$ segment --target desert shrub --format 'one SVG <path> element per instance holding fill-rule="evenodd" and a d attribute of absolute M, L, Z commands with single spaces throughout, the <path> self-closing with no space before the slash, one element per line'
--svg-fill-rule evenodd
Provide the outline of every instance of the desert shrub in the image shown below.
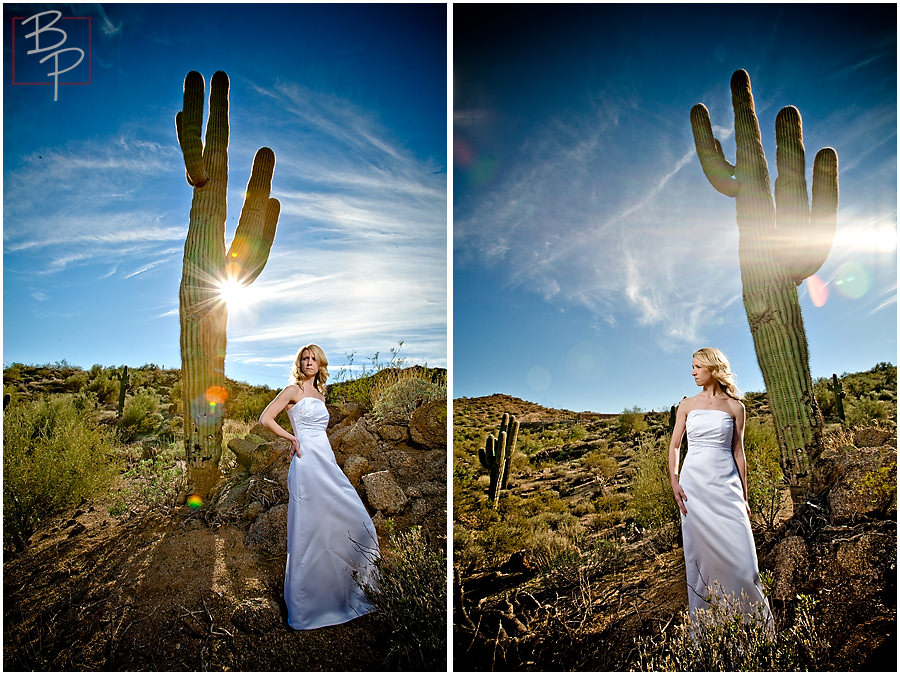
<path fill-rule="evenodd" d="M 674 627 L 655 636 L 642 636 L 638 638 L 638 669 L 644 671 L 744 671 L 755 672 L 770 671 L 817 670 L 821 668 L 827 655 L 828 644 L 818 632 L 813 611 L 817 601 L 808 596 L 799 595 L 793 625 L 778 632 L 767 622 L 760 611 L 750 616 L 745 616 L 729 602 L 720 600 L 712 602 L 708 609 L 698 611 L 693 626 L 686 610 Z"/>
<path fill-rule="evenodd" d="M 628 499 L 628 496 L 617 493 L 613 493 L 608 495 L 601 495 L 593 499 L 595 512 L 591 520 L 592 527 L 601 528 L 608 527 L 617 523 L 622 522 L 627 515 L 624 505 Z"/>
<path fill-rule="evenodd" d="M 597 449 L 587 453 L 580 458 L 580 462 L 583 467 L 595 473 L 599 473 L 604 479 L 608 479 L 614 476 L 617 472 L 619 468 L 618 462 L 613 458 L 609 456 L 605 450 Z"/>
<path fill-rule="evenodd" d="M 65 387 L 67 391 L 78 392 L 87 384 L 90 378 L 89 374 L 85 371 L 81 370 L 76 370 L 65 379 Z"/>
<path fill-rule="evenodd" d="M 109 432 L 96 426 L 74 406 L 70 396 L 62 396 L 47 400 L 37 400 L 9 406 L 5 411 L 3 423 L 3 502 L 4 546 L 11 542 L 21 549 L 38 526 L 48 517 L 92 494 L 109 483 L 116 470 L 112 461 L 113 441 Z"/>
<path fill-rule="evenodd" d="M 111 370 L 105 370 L 99 369 L 95 374 L 94 369 L 99 367 L 95 365 L 91 371 L 92 378 L 82 389 L 87 391 L 94 392 L 101 403 L 108 404 L 117 402 L 120 388 L 120 384 L 117 378 L 115 378 Z"/>
<path fill-rule="evenodd" d="M 621 436 L 628 436 L 640 433 L 648 429 L 648 424 L 644 417 L 643 411 L 638 406 L 631 408 L 626 408 L 618 417 L 618 431 Z"/>
<path fill-rule="evenodd" d="M 895 504 L 897 487 L 896 478 L 896 460 L 886 465 L 869 471 L 863 476 L 858 489 L 860 494 L 869 495 L 873 504 L 883 503 L 888 504 Z"/>
<path fill-rule="evenodd" d="M 140 435 L 152 434 L 159 428 L 163 421 L 162 416 L 159 412 L 159 402 L 157 396 L 150 390 L 141 390 L 126 400 L 122 415 L 118 422 L 118 426 L 121 438 L 126 441 L 131 440 Z"/>
<path fill-rule="evenodd" d="M 386 642 L 386 665 L 391 669 L 429 671 L 446 669 L 447 607 L 446 587 L 447 583 L 446 558 L 440 550 L 428 546 L 419 526 L 404 532 L 392 533 L 389 538 L 389 548 L 377 562 L 378 580 L 376 585 L 364 587 L 366 595 L 376 609 L 376 615 L 388 636 Z"/>
<path fill-rule="evenodd" d="M 406 377 L 394 383 L 377 396 L 374 402 L 374 411 L 376 418 L 380 420 L 407 421 L 414 410 L 428 402 L 446 398 L 446 387 L 418 377 Z"/>
<path fill-rule="evenodd" d="M 849 405 L 845 400 L 846 420 L 849 426 L 853 428 L 888 422 L 896 417 L 896 409 L 892 406 L 884 401 L 868 399 L 861 399 Z"/>
<path fill-rule="evenodd" d="M 669 522 L 679 522 L 678 508 L 673 497 L 668 470 L 668 443 L 664 440 L 657 441 L 643 440 L 635 452 L 633 460 L 634 476 L 632 486 L 633 497 L 631 504 L 634 510 L 635 520 L 643 527 L 660 527 Z"/>
<path fill-rule="evenodd" d="M 747 465 L 748 499 L 751 511 L 760 515 L 768 529 L 772 529 L 780 509 L 782 493 L 787 489 L 780 465 L 780 452 L 773 424 L 770 420 L 763 422 L 756 418 L 751 418 L 745 423 L 744 443 Z"/>
<path fill-rule="evenodd" d="M 277 392 L 266 389 L 253 389 L 244 391 L 237 391 L 228 402 L 226 416 L 231 419 L 239 421 L 255 422 L 269 403 L 275 398 Z"/>

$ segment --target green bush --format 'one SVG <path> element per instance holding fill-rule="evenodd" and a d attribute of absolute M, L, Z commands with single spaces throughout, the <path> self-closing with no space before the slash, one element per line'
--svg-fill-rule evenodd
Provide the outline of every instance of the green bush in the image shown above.
<path fill-rule="evenodd" d="M 846 413 L 846 420 L 849 426 L 854 428 L 875 425 L 881 423 L 885 423 L 894 419 L 895 422 L 896 409 L 891 405 L 884 401 L 867 399 L 861 399 L 848 406 L 845 401 L 845 409 L 849 408 Z"/>
<path fill-rule="evenodd" d="M 634 475 L 632 487 L 633 498 L 630 505 L 634 508 L 636 522 L 643 527 L 661 527 L 670 522 L 679 523 L 678 509 L 672 492 L 668 469 L 668 444 L 665 440 L 655 441 L 646 440 L 642 442 L 635 452 L 633 459 Z"/>
<path fill-rule="evenodd" d="M 159 429 L 163 421 L 163 417 L 159 412 L 159 402 L 157 396 L 150 390 L 143 390 L 126 400 L 122 415 L 118 422 L 121 437 L 127 441 L 139 436 L 153 433 Z"/>
<path fill-rule="evenodd" d="M 787 488 L 780 465 L 780 451 L 772 419 L 763 422 L 756 418 L 749 418 L 745 424 L 744 439 L 745 455 L 747 462 L 748 500 L 752 512 L 759 514 L 768 529 L 772 529 L 780 509 L 782 494 Z"/>
<path fill-rule="evenodd" d="M 77 503 L 108 484 L 117 469 L 112 461 L 113 440 L 109 432 L 94 425 L 73 403 L 71 396 L 61 396 L 48 400 L 38 400 L 10 406 L 6 409 L 3 424 L 3 502 L 4 548 L 11 544 L 22 550 L 33 532 L 47 517 Z"/>
<path fill-rule="evenodd" d="M 627 436 L 640 433 L 648 429 L 648 424 L 644 417 L 643 411 L 638 406 L 631 408 L 626 408 L 618 417 L 618 428 L 620 435 Z"/>
<path fill-rule="evenodd" d="M 374 412 L 377 420 L 406 421 L 415 409 L 431 401 L 446 398 L 446 387 L 418 377 L 405 377 L 388 387 L 374 403 Z"/>
<path fill-rule="evenodd" d="M 583 467 L 593 472 L 598 473 L 605 479 L 611 478 L 618 472 L 619 466 L 618 462 L 613 458 L 603 449 L 596 449 L 587 453 L 580 458 L 580 462 Z"/>
<path fill-rule="evenodd" d="M 376 615 L 388 635 L 386 646 L 387 652 L 385 665 L 391 669 L 428 671 L 435 670 L 442 671 L 446 669 L 447 607 L 446 587 L 447 583 L 446 557 L 439 551 L 428 546 L 419 526 L 406 532 L 394 533 L 389 536 L 389 549 L 377 563 L 379 580 L 375 586 L 364 586 L 365 593 L 376 609 Z"/>
<path fill-rule="evenodd" d="M 120 384 L 118 378 L 116 378 L 111 370 L 98 370 L 98 372 L 93 372 L 99 367 L 95 366 L 90 370 L 93 377 L 82 389 L 86 391 L 94 392 L 101 403 L 110 404 L 117 402 L 119 394 Z"/>
<path fill-rule="evenodd" d="M 227 405 L 227 417 L 239 421 L 256 422 L 269 403 L 276 397 L 278 392 L 266 389 L 255 389 L 246 391 L 237 391 Z"/>

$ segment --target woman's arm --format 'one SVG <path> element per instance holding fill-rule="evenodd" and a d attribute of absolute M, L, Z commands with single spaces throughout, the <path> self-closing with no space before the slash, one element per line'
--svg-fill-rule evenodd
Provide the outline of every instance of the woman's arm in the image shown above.
<path fill-rule="evenodd" d="M 686 413 L 684 402 L 679 405 L 676 414 L 676 420 L 669 448 L 669 456 L 668 460 L 669 468 L 670 482 L 676 502 L 682 514 L 687 515 L 687 510 L 685 504 L 687 497 L 680 485 L 678 474 L 679 469 L 680 451 L 683 436 L 686 426 Z"/>
<path fill-rule="evenodd" d="M 748 516 L 750 512 L 748 498 L 748 490 L 746 474 L 746 459 L 744 449 L 743 440 L 746 414 L 744 405 L 739 400 L 734 408 L 735 416 L 734 432 L 732 444 L 732 449 L 735 463 L 738 470 L 742 485 L 744 501 L 747 507 Z"/>
<path fill-rule="evenodd" d="M 264 427 L 270 430 L 277 435 L 290 441 L 291 443 L 291 459 L 295 454 L 300 457 L 300 448 L 298 439 L 294 436 L 286 431 L 275 421 L 275 417 L 290 403 L 294 400 L 298 389 L 297 385 L 289 385 L 277 395 L 275 399 L 268 405 L 262 413 L 259 419 L 259 423 Z"/>

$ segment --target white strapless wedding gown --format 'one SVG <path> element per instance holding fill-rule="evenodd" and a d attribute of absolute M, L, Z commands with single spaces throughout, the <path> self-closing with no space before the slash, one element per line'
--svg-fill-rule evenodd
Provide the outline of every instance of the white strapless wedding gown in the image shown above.
<path fill-rule="evenodd" d="M 374 610 L 359 584 L 374 584 L 376 572 L 374 562 L 380 555 L 376 532 L 372 520 L 355 489 L 337 464 L 326 433 L 330 413 L 323 401 L 313 397 L 305 397 L 287 411 L 300 446 L 300 457 L 294 456 L 289 467 L 288 483 L 290 496 L 287 520 L 287 556 L 284 589 L 289 625 L 295 629 L 311 629 L 343 623 Z"/>
<path fill-rule="evenodd" d="M 765 620 L 771 624 L 771 614 L 759 577 L 757 556 L 750 523 L 743 496 L 742 485 L 732 452 L 734 421 L 729 413 L 718 410 L 700 409 L 689 411 L 687 418 L 688 451 L 682 467 L 679 481 L 687 497 L 685 505 L 688 514 L 681 517 L 690 613 L 693 620 L 697 610 L 708 606 L 707 597 L 712 594 L 725 599 L 727 606 L 734 607 L 747 616 L 760 612 Z"/>

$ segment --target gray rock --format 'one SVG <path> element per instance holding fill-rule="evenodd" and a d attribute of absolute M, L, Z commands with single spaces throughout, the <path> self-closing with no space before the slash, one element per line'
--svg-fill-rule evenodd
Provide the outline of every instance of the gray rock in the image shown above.
<path fill-rule="evenodd" d="M 401 513 L 406 506 L 409 500 L 392 475 L 389 471 L 380 471 L 364 475 L 362 479 L 366 492 L 368 503 L 375 509 L 389 515 Z"/>

